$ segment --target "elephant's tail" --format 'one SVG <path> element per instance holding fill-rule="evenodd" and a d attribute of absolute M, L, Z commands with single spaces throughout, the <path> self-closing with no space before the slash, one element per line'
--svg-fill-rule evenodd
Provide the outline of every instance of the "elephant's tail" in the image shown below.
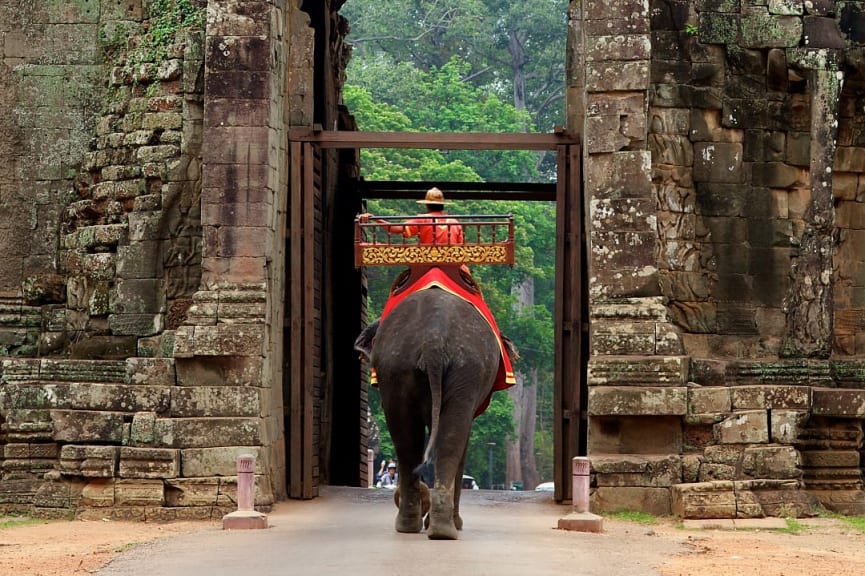
<path fill-rule="evenodd" d="M 435 451 L 435 445 L 437 441 L 442 403 L 442 384 L 443 378 L 442 367 L 439 365 L 428 367 L 427 374 L 431 393 L 432 407 L 431 422 L 429 439 L 426 448 L 423 461 L 419 468 L 424 466 L 430 462 Z"/>

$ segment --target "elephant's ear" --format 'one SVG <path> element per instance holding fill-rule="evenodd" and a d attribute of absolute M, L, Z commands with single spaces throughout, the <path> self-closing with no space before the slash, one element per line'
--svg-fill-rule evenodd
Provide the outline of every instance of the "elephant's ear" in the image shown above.
<path fill-rule="evenodd" d="M 515 362 L 520 359 L 520 355 L 513 341 L 506 336 L 502 335 L 502 341 L 504 345 L 507 354 L 511 362 Z"/>
<path fill-rule="evenodd" d="M 354 345 L 354 349 L 360 352 L 363 358 L 369 361 L 371 358 L 373 342 L 379 325 L 379 319 L 377 319 L 362 332 L 356 339 Z"/>

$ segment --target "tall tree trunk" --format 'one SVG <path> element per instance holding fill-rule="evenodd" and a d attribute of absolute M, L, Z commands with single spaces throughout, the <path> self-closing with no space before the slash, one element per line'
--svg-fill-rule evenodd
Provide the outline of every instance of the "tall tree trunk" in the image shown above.
<path fill-rule="evenodd" d="M 509 32 L 509 41 L 508 50 L 511 57 L 511 64 L 513 79 L 513 91 L 514 105 L 516 109 L 522 111 L 526 110 L 526 99 L 525 66 L 528 61 L 524 46 L 526 33 L 515 29 Z M 528 126 L 524 126 L 524 131 L 528 131 Z"/>
<path fill-rule="evenodd" d="M 522 409 L 523 395 L 522 393 L 525 379 L 523 373 L 515 373 L 516 385 L 507 390 L 514 406 L 513 411 L 513 419 L 515 424 L 514 439 L 508 441 L 506 448 L 506 486 L 510 487 L 515 482 L 522 482 L 521 455 L 521 439 L 523 432 Z"/>
<path fill-rule="evenodd" d="M 529 378 L 523 385 L 522 422 L 520 437 L 520 452 L 521 458 L 520 465 L 524 489 L 534 489 L 540 481 L 536 465 L 534 446 L 534 441 L 536 425 L 537 405 L 538 373 L 537 367 L 532 367 L 528 374 Z"/>
<path fill-rule="evenodd" d="M 514 403 L 515 441 L 508 442 L 508 482 L 518 481 L 523 483 L 524 489 L 533 489 L 539 481 L 534 452 L 534 440 L 536 423 L 538 370 L 530 365 L 527 371 L 517 372 L 517 385 L 510 389 L 509 393 Z M 534 279 L 527 277 L 512 289 L 517 298 L 516 306 L 518 310 L 529 308 L 534 305 Z"/>

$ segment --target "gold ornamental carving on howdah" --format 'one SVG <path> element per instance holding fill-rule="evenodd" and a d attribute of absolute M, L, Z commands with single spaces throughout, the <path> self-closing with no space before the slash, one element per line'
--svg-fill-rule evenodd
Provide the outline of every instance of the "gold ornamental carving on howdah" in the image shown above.
<path fill-rule="evenodd" d="M 380 265 L 444 264 L 509 264 L 507 247 L 503 245 L 446 245 L 442 246 L 428 245 L 371 245 L 362 247 L 362 264 L 367 266 Z"/>

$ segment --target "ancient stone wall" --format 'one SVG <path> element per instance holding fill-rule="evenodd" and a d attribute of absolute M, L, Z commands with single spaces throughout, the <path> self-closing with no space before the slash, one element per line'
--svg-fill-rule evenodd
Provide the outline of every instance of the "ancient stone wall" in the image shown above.
<path fill-rule="evenodd" d="M 862 96 L 865 11 L 861 2 L 697 2 L 627 0 L 610 5 L 585 2 L 573 6 L 570 88 L 586 105 L 568 114 L 574 128 L 584 134 L 587 203 L 589 207 L 591 358 L 589 368 L 589 453 L 594 467 L 594 505 L 601 510 L 633 508 L 692 517 L 731 517 L 808 513 L 817 500 L 837 510 L 860 513 L 863 505 L 861 474 L 862 413 L 858 399 L 863 388 L 861 319 L 862 249 L 859 217 L 865 178 Z"/>
<path fill-rule="evenodd" d="M 236 457 L 243 452 L 256 455 L 256 506 L 265 509 L 287 493 L 286 431 L 288 419 L 283 401 L 286 319 L 291 306 L 286 285 L 290 166 L 288 128 L 341 119 L 338 93 L 347 55 L 343 23 L 330 3 L 301 8 L 298 1 L 138 0 L 122 3 L 84 0 L 70 3 L 13 2 L 0 7 L 2 124 L 0 204 L 0 478 L 0 509 L 57 517 L 74 510 L 81 516 L 151 519 L 218 517 L 234 508 Z M 311 495 L 319 482 L 320 422 L 328 417 L 324 385 L 315 388 L 309 409 L 315 416 Z M 353 173 L 328 155 L 324 195 L 334 196 L 338 173 Z"/>
<path fill-rule="evenodd" d="M 62 319 L 53 318 L 41 305 L 65 303 L 66 291 L 61 275 L 60 230 L 63 207 L 76 196 L 73 186 L 74 178 L 88 151 L 104 92 L 97 31 L 100 14 L 98 3 L 84 1 L 56 4 L 10 1 L 0 6 L 0 117 L 0 236 L 0 350 L 5 354 L 36 354 L 43 323 L 62 324 Z M 134 19 L 124 8 L 105 13 L 106 20 Z"/>
<path fill-rule="evenodd" d="M 205 28 L 205 2 L 152 2 L 16 3 L 2 7 L 4 102 L 15 146 L 2 146 L 4 168 L 10 171 L 0 198 L 3 254 L 0 335 L 4 359 L 0 368 L 0 507 L 46 516 L 78 513 L 129 518 L 211 517 L 234 509 L 235 457 L 243 451 L 257 455 L 257 506 L 266 507 L 284 491 L 283 439 L 273 413 L 281 415 L 281 390 L 270 391 L 273 368 L 264 366 L 267 314 L 265 244 L 277 223 L 270 184 L 286 181 L 285 167 L 268 163 L 269 121 L 284 133 L 285 76 L 269 73 L 271 45 L 283 60 L 288 42 L 279 8 L 265 2 L 210 4 L 212 22 Z M 205 136 L 228 144 L 203 147 Z"/>

